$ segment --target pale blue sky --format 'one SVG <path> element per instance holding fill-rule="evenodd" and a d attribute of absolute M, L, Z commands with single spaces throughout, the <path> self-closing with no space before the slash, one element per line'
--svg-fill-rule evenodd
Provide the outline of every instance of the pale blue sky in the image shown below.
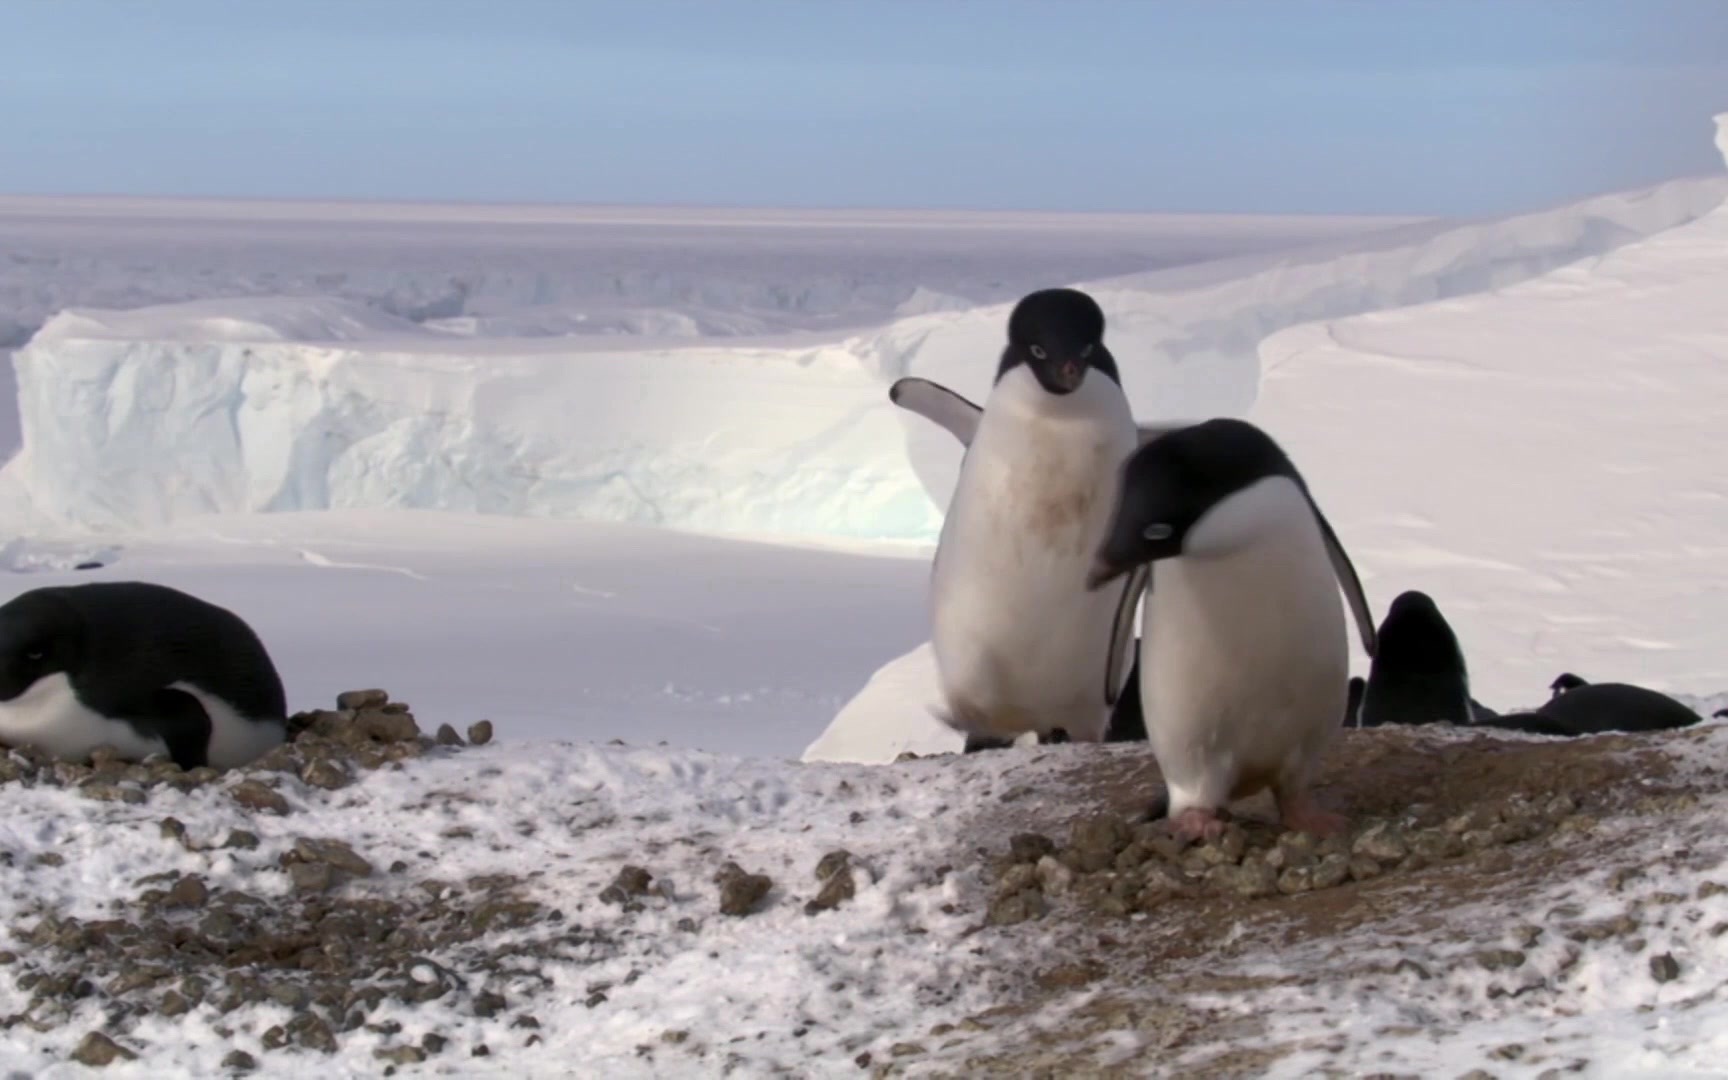
<path fill-rule="evenodd" d="M 1728 108 L 1728 0 L 1044 0 L 84 0 L 0 0 L 0 192 L 97 193 L 779 205 L 1476 214 L 1507 212 L 1720 168 L 1709 117 Z"/>

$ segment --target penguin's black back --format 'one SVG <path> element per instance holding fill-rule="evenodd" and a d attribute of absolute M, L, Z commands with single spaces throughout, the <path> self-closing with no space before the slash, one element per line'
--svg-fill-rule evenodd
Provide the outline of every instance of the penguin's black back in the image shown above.
<path fill-rule="evenodd" d="M 1426 594 L 1411 590 L 1397 596 L 1378 632 L 1378 644 L 1360 706 L 1359 726 L 1369 727 L 1387 724 L 1471 723 L 1467 674 L 1458 639 L 1431 599 Z"/>
<path fill-rule="evenodd" d="M 1688 727 L 1702 719 L 1697 713 L 1667 695 L 1635 685 L 1615 683 L 1593 683 L 1579 685 L 1558 694 L 1535 711 L 1560 733 L 1578 735 L 1612 732 L 1649 732 Z"/>
<path fill-rule="evenodd" d="M 32 589 L 0 607 L 0 635 L 10 642 L 43 628 L 55 636 L 72 638 L 66 673 L 80 699 L 99 712 L 122 707 L 175 682 L 184 682 L 223 699 L 242 715 L 254 719 L 285 719 L 287 706 L 282 682 L 260 639 L 242 619 L 228 610 L 166 586 L 141 582 L 103 582 Z"/>

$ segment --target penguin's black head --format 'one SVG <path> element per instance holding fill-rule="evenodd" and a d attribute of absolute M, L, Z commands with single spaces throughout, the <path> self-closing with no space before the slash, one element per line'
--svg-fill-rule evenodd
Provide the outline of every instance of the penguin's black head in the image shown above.
<path fill-rule="evenodd" d="M 1121 380 L 1114 360 L 1103 342 L 1105 320 L 1102 310 L 1090 296 L 1077 290 L 1062 288 L 1036 291 L 1024 297 L 1015 307 L 1009 319 L 1008 342 L 999 366 L 997 380 L 1017 366 L 1026 365 L 1046 392 L 1057 395 L 1067 395 L 1080 387 L 1090 369 L 1096 369 L 1119 384 Z"/>
<path fill-rule="evenodd" d="M 1231 552 L 1260 532 L 1275 516 L 1291 512 L 1313 513 L 1300 477 L 1282 449 L 1258 427 L 1238 419 L 1220 418 L 1172 431 L 1142 446 L 1122 465 L 1119 501 L 1087 584 L 1094 590 L 1140 565 L 1185 555 L 1202 556 Z"/>
<path fill-rule="evenodd" d="M 1588 685 L 1586 680 L 1570 672 L 1565 672 L 1556 677 L 1551 684 L 1551 700 L 1571 690 Z"/>
<path fill-rule="evenodd" d="M 1464 661 L 1457 637 L 1431 597 L 1419 590 L 1406 590 L 1395 598 L 1379 628 L 1377 638 L 1376 669 L 1396 670 L 1404 676 L 1429 675 L 1464 677 Z"/>
<path fill-rule="evenodd" d="M 0 608 L 0 702 L 11 701 L 28 690 L 43 677 L 72 670 L 78 661 L 79 625 L 76 615 L 47 590 L 36 590 L 20 595 Z"/>

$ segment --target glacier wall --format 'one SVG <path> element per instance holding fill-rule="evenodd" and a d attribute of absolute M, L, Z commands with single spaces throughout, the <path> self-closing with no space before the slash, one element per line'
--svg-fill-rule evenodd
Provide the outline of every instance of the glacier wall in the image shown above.
<path fill-rule="evenodd" d="M 885 383 L 908 372 L 938 379 L 981 401 L 987 390 L 1009 305 L 921 313 L 842 340 L 814 335 L 679 346 L 606 339 L 470 339 L 336 298 L 241 298 L 120 311 L 66 311 L 52 319 L 15 355 L 24 448 L 7 468 L 6 483 L 25 491 L 37 511 L 60 523 L 104 530 L 142 528 L 197 514 L 365 507 L 421 508 L 618 521 L 730 534 L 928 541 L 935 537 L 961 452 L 947 435 L 887 405 Z M 1111 315 L 1109 337 L 1137 413 L 1146 419 L 1244 413 L 1258 388 L 1257 343 L 1271 332 L 1298 323 L 1497 288 L 1692 220 L 1721 203 L 1728 186 L 1714 178 L 1602 198 L 1545 213 L 1469 225 L 1430 223 L 1310 247 L 1088 284 Z"/>

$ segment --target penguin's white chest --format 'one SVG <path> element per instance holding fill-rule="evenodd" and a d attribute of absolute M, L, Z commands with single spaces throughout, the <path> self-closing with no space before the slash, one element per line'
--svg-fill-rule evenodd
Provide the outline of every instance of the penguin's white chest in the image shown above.
<path fill-rule="evenodd" d="M 1347 691 L 1347 636 L 1342 601 L 1317 527 L 1304 507 L 1278 527 L 1265 530 L 1250 544 L 1226 555 L 1181 557 L 1156 564 L 1146 604 L 1141 660 L 1141 690 L 1149 740 L 1170 788 L 1172 815 L 1192 806 L 1215 808 L 1269 786 L 1304 783 L 1317 757 L 1341 722 Z"/>
<path fill-rule="evenodd" d="M 124 756 L 135 759 L 166 752 L 166 745 L 159 739 L 146 737 L 130 724 L 101 715 L 84 705 L 77 697 L 66 674 L 54 673 L 39 679 L 15 698 L 0 703 L 0 741 L 15 745 L 31 745 L 57 758 L 75 759 L 86 755 L 93 747 L 111 745 Z"/>
<path fill-rule="evenodd" d="M 1121 464 L 1137 443 L 1131 411 L 1116 384 L 1094 371 L 1074 393 L 1061 397 L 1043 391 L 1029 371 L 1017 370 L 1005 375 L 986 403 L 979 429 L 968 451 L 940 539 L 932 581 L 932 642 L 942 684 L 957 724 L 971 731 L 1006 736 L 1064 726 L 1075 739 L 1094 738 L 1106 721 L 1104 680 L 1119 589 L 1086 590 L 1086 576 L 1114 509 Z"/>

